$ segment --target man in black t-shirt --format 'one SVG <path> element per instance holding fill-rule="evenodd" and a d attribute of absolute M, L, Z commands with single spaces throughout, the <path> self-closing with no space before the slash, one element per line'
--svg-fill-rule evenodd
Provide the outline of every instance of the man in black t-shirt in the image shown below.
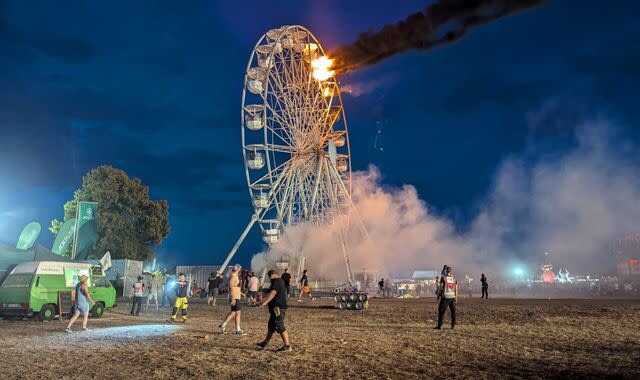
<path fill-rule="evenodd" d="M 281 277 L 285 284 L 287 297 L 290 295 L 290 285 L 291 275 L 289 274 L 287 269 L 285 267 L 284 272 Z"/>
<path fill-rule="evenodd" d="M 482 293 L 481 298 L 489 299 L 488 298 L 488 282 L 486 277 L 484 273 L 483 274 L 482 272 L 480 282 L 481 280 L 481 287 Z"/>
<path fill-rule="evenodd" d="M 269 317 L 267 334 L 265 338 L 262 342 L 257 343 L 257 347 L 260 351 L 265 348 L 269 342 L 274 332 L 277 332 L 281 337 L 283 342 L 283 346 L 275 351 L 280 352 L 288 352 L 292 351 L 289 341 L 288 333 L 285 327 L 285 311 L 287 308 L 287 299 L 286 286 L 284 281 L 275 270 L 271 270 L 267 273 L 271 280 L 271 286 L 265 298 L 261 304 L 260 307 L 267 305 L 269 310 Z"/>

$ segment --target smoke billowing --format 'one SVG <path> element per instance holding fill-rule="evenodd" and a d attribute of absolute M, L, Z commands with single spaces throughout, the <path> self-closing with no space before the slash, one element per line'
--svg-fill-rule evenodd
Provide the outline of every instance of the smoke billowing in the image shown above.
<path fill-rule="evenodd" d="M 404 51 L 415 49 L 427 50 L 442 45 L 455 42 L 473 28 L 532 7 L 540 5 L 544 0 L 437 0 L 434 4 L 430 5 L 422 12 L 414 13 L 398 23 L 386 25 L 380 31 L 363 33 L 354 43 L 337 48 L 329 54 L 334 60 L 334 68 L 337 74 L 343 74 L 356 69 L 379 62 L 383 59 Z"/>
<path fill-rule="evenodd" d="M 352 268 L 354 272 L 364 269 L 395 275 L 405 275 L 414 270 L 441 268 L 443 264 L 452 264 L 460 270 L 503 272 L 516 263 L 535 269 L 545 251 L 549 251 L 556 265 L 566 266 L 570 271 L 607 271 L 614 263 L 607 248 L 610 241 L 628 232 L 637 230 L 640 217 L 640 177 L 632 159 L 638 156 L 638 150 L 619 141 L 604 122 L 585 124 L 578 129 L 576 147 L 565 154 L 530 163 L 514 158 L 507 159 L 500 166 L 495 177 L 493 187 L 468 228 L 459 232 L 450 220 L 435 213 L 418 195 L 414 187 L 408 184 L 400 188 L 386 188 L 380 185 L 380 174 L 375 166 L 354 176 L 353 199 L 369 236 L 363 237 L 354 215 L 348 224 L 344 218 L 333 226 L 319 228 L 308 225 L 299 225 L 288 228 L 281 239 L 267 255 L 257 256 L 252 264 L 255 269 L 259 269 L 285 255 L 304 255 L 315 278 L 346 279 L 344 260 L 337 236 L 345 227 Z"/>

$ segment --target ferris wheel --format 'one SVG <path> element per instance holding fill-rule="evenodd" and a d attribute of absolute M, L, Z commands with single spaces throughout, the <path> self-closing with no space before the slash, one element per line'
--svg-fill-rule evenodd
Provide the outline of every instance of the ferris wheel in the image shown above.
<path fill-rule="evenodd" d="M 242 149 L 247 185 L 253 208 L 251 219 L 219 270 L 224 270 L 251 228 L 258 223 L 266 244 L 275 244 L 286 226 L 306 222 L 317 224 L 329 223 L 350 205 L 351 170 L 348 131 L 338 81 L 329 69 L 331 64 L 318 40 L 307 28 L 295 25 L 269 30 L 259 39 L 252 52 L 247 65 L 242 95 L 241 122 Z"/>

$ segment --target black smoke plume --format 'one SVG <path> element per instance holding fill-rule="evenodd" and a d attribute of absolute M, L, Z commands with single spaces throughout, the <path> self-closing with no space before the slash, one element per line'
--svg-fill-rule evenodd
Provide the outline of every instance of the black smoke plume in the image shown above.
<path fill-rule="evenodd" d="M 378 62 L 386 58 L 401 52 L 413 49 L 425 50 L 457 41 L 470 29 L 513 14 L 542 4 L 545 0 L 438 0 L 423 11 L 411 15 L 404 20 L 396 23 L 387 25 L 377 32 L 368 32 L 361 34 L 354 43 L 337 48 L 329 54 L 334 60 L 334 69 L 340 75 Z"/>

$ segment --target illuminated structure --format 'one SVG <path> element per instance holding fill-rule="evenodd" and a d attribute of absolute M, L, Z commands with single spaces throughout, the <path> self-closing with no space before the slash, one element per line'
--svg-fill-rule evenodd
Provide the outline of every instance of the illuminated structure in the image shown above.
<path fill-rule="evenodd" d="M 553 266 L 550 264 L 544 264 L 542 267 L 542 280 L 544 283 L 551 284 L 555 282 L 556 280 L 556 276 L 554 272 L 553 271 Z"/>
<path fill-rule="evenodd" d="M 616 260 L 617 268 L 617 275 L 625 277 L 634 277 L 640 280 L 640 233 L 631 233 L 613 242 L 611 248 Z"/>
<path fill-rule="evenodd" d="M 242 97 L 241 120 L 242 151 L 244 159 L 246 180 L 254 211 L 247 225 L 220 268 L 223 271 L 252 227 L 256 224 L 260 227 L 265 243 L 272 244 L 277 242 L 285 226 L 305 222 L 319 225 L 331 223 L 337 215 L 345 215 L 345 210 L 351 206 L 350 192 L 351 180 L 350 151 L 347 126 L 338 82 L 330 68 L 333 61 L 325 56 L 322 46 L 309 30 L 301 26 L 285 26 L 267 31 L 258 41 L 252 52 L 247 66 Z M 349 282 L 351 275 L 344 245 Z"/>

